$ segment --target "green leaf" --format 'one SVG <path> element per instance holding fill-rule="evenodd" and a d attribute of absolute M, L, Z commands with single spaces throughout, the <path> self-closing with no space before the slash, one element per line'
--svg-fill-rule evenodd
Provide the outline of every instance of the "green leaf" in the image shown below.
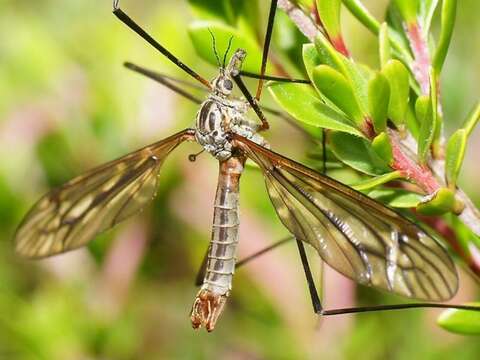
<path fill-rule="evenodd" d="M 386 164 L 391 164 L 393 161 L 393 156 L 391 143 L 387 133 L 383 132 L 382 132 L 374 138 L 371 145 L 376 154 L 383 160 L 384 160 Z"/>
<path fill-rule="evenodd" d="M 343 3 L 349 10 L 364 26 L 375 34 L 379 34 L 378 33 L 380 27 L 380 24 L 368 11 L 363 5 L 360 0 L 342 0 Z"/>
<path fill-rule="evenodd" d="M 335 42 L 335 38 L 340 37 L 341 30 L 340 25 L 340 16 L 341 0 L 316 0 L 317 8 L 323 25 L 332 41 Z"/>
<path fill-rule="evenodd" d="M 441 29 L 438 44 L 433 57 L 432 64 L 436 74 L 440 74 L 442 68 L 446 57 L 451 40 L 455 23 L 457 0 L 443 0 L 442 3 Z"/>
<path fill-rule="evenodd" d="M 314 44 L 310 43 L 308 43 L 303 45 L 302 54 L 305 69 L 309 78 L 309 79 L 313 81 L 313 71 L 315 67 L 322 64 L 321 58 L 320 57 Z"/>
<path fill-rule="evenodd" d="M 342 111 L 331 101 L 318 89 L 313 81 L 313 71 L 317 66 L 322 64 L 320 57 L 314 44 L 308 43 L 303 46 L 302 56 L 307 74 L 313 85 L 318 92 L 319 97 L 330 107 L 339 112 Z"/>
<path fill-rule="evenodd" d="M 196 18 L 209 19 L 213 19 L 221 21 L 227 20 L 229 23 L 233 23 L 235 17 L 230 0 L 188 0 L 191 8 Z"/>
<path fill-rule="evenodd" d="M 464 159 L 468 135 L 466 129 L 459 129 L 449 138 L 446 149 L 445 165 L 446 169 L 446 177 L 447 183 L 450 189 L 455 189 L 458 176 L 462 164 Z"/>
<path fill-rule="evenodd" d="M 352 88 L 351 84 L 342 74 L 331 67 L 326 65 L 318 65 L 313 72 L 313 81 L 318 90 L 330 100 L 350 118 L 360 125 L 364 122 L 365 115 L 361 111 Z"/>
<path fill-rule="evenodd" d="M 415 208 L 423 197 L 419 194 L 413 193 L 406 190 L 400 189 L 378 189 L 371 191 L 368 195 L 373 198 L 383 203 L 392 207 L 399 208 Z"/>
<path fill-rule="evenodd" d="M 231 47 L 232 51 L 239 48 L 246 50 L 247 56 L 242 69 L 251 72 L 258 72 L 260 68 L 262 55 L 261 50 L 254 39 L 245 36 L 243 32 L 239 32 L 237 29 L 221 23 L 210 21 L 194 21 L 189 27 L 189 34 L 196 51 L 199 56 L 214 66 L 218 66 L 213 49 L 212 37 L 209 30 L 214 34 L 218 51 L 221 59 L 228 45 L 229 39 L 233 36 L 232 46 Z"/>
<path fill-rule="evenodd" d="M 417 100 L 415 107 L 417 118 L 420 123 L 420 130 L 418 138 L 418 155 L 420 163 L 425 163 L 435 134 L 435 129 L 436 125 L 433 116 L 432 111 L 432 107 L 430 98 L 426 96 L 420 96 Z"/>
<path fill-rule="evenodd" d="M 382 69 L 391 58 L 391 52 L 389 36 L 389 31 L 388 26 L 386 22 L 384 22 L 381 26 L 379 34 L 379 55 L 381 67 Z"/>
<path fill-rule="evenodd" d="M 467 136 L 471 136 L 470 135 L 480 119 L 480 102 L 479 102 L 470 113 L 464 123 L 462 127 L 466 130 L 467 134 Z"/>
<path fill-rule="evenodd" d="M 345 75 L 349 72 L 347 70 L 345 67 L 345 57 L 341 54 L 334 48 L 330 42 L 323 34 L 319 33 L 315 40 L 315 45 L 320 59 L 322 63 L 328 65 L 338 71 Z"/>
<path fill-rule="evenodd" d="M 344 75 L 351 85 L 358 101 L 361 109 L 365 113 L 368 107 L 368 79 L 373 76 L 373 71 L 365 66 L 359 65 L 338 52 L 324 36 L 321 33 L 315 40 L 315 45 L 317 49 L 318 55 L 322 63 L 331 67 Z"/>
<path fill-rule="evenodd" d="M 388 173 L 376 177 L 370 178 L 364 181 L 351 185 L 355 190 L 360 191 L 370 190 L 388 182 L 398 179 L 402 177 L 402 175 L 400 171 L 395 171 Z"/>
<path fill-rule="evenodd" d="M 422 28 L 425 34 L 428 34 L 430 29 L 431 21 L 433 17 L 433 15 L 438 5 L 439 1 L 440 0 L 424 0 L 420 2 L 420 12 L 419 12 L 422 25 Z"/>
<path fill-rule="evenodd" d="M 405 121 L 405 115 L 408 104 L 410 87 L 409 86 L 409 73 L 406 67 L 399 60 L 392 59 L 387 62 L 381 72 L 385 75 L 390 85 L 390 98 L 388 112 L 388 118 L 397 126 L 401 128 Z"/>
<path fill-rule="evenodd" d="M 330 148 L 338 159 L 354 169 L 369 175 L 381 175 L 390 171 L 390 170 L 383 160 L 375 153 L 367 140 L 344 133 L 338 132 L 332 132 L 329 137 Z"/>
<path fill-rule="evenodd" d="M 440 188 L 440 189 L 433 194 L 433 195 L 423 199 L 421 203 L 419 203 L 417 207 L 417 211 L 422 214 L 429 215 L 441 215 L 453 211 L 456 205 L 455 194 L 451 189 L 445 188 Z"/>
<path fill-rule="evenodd" d="M 382 73 L 378 73 L 369 81 L 368 90 L 369 113 L 373 122 L 374 130 L 375 128 L 376 133 L 380 133 L 386 129 L 387 118 L 390 98 L 390 86 L 388 80 Z"/>
<path fill-rule="evenodd" d="M 395 5 L 396 5 L 400 12 L 400 13 L 405 21 L 409 24 L 416 22 L 418 9 L 419 9 L 419 0 L 394 0 Z"/>
<path fill-rule="evenodd" d="M 448 309 L 441 313 L 437 320 L 438 325 L 447 330 L 454 333 L 466 335 L 480 335 L 480 312 L 476 311 L 472 311 L 455 309 Z M 480 303 L 469 303 L 465 305 L 468 305 L 480 307 Z"/>
<path fill-rule="evenodd" d="M 357 136 L 363 137 L 363 134 L 353 125 L 351 121 L 342 114 L 330 108 L 321 101 L 313 87 L 303 84 L 281 83 L 271 83 L 269 86 L 269 91 L 280 106 L 284 109 L 292 116 L 298 120 L 309 125 L 348 133 Z"/>

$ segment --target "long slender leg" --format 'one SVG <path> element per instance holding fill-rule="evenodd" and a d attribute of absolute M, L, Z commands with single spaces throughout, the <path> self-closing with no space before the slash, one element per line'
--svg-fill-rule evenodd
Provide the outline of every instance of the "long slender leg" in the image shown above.
<path fill-rule="evenodd" d="M 386 305 L 372 306 L 345 308 L 326 310 L 322 311 L 322 315 L 329 316 L 346 314 L 359 313 L 370 312 L 385 311 L 406 309 L 419 308 L 434 308 L 455 309 L 475 311 L 480 311 L 480 307 L 476 306 L 462 305 L 445 304 L 435 303 L 409 303 L 405 304 L 400 304 Z"/>
<path fill-rule="evenodd" d="M 276 11 L 277 5 L 278 0 L 272 0 L 270 8 L 268 21 L 267 28 L 265 36 L 261 67 L 260 74 L 262 76 L 265 74 L 268 56 L 272 33 Z M 261 78 L 258 83 L 257 90 L 255 98 L 258 102 L 260 99 L 263 87 L 263 79 Z"/>
<path fill-rule="evenodd" d="M 271 245 L 262 249 L 243 259 L 239 260 L 236 264 L 236 269 L 240 268 L 241 267 L 254 260 L 260 256 L 282 245 L 287 243 L 294 239 L 293 237 L 288 237 L 274 243 Z"/>
<path fill-rule="evenodd" d="M 259 127 L 259 131 L 267 130 L 269 127 L 268 121 L 260 108 L 256 99 L 252 97 L 252 96 L 243 82 L 239 74 L 235 74 L 237 75 L 233 75 L 233 78 L 240 90 L 247 100 L 259 118 L 262 124 L 260 128 Z"/>
<path fill-rule="evenodd" d="M 195 286 L 197 286 L 197 287 L 202 285 L 205 277 L 208 261 L 208 255 L 210 248 L 208 247 L 206 252 L 203 258 L 202 262 L 198 271 L 195 278 Z"/>
<path fill-rule="evenodd" d="M 191 87 L 204 90 L 204 89 L 193 83 L 154 71 L 126 61 L 125 65 L 128 69 L 141 74 L 163 85 L 187 99 L 197 104 L 202 104 L 202 99 L 196 97 L 173 83 L 177 83 Z M 273 115 L 279 117 L 301 132 L 304 133 L 307 138 L 312 138 L 295 120 L 285 113 L 271 108 L 259 105 L 260 109 L 265 112 Z"/>
<path fill-rule="evenodd" d="M 172 62 L 209 89 L 213 88 L 212 87 L 209 81 L 202 77 L 192 69 L 182 62 L 173 54 L 154 39 L 133 20 L 125 13 L 121 10 L 119 4 L 120 0 L 113 0 L 113 11 L 114 15 L 131 29 L 139 35 L 162 54 L 168 58 Z"/>
<path fill-rule="evenodd" d="M 324 312 L 321 304 L 320 298 L 318 294 L 308 261 L 308 260 L 303 242 L 300 240 L 296 239 L 296 241 L 304 270 L 309 289 L 310 294 L 313 307 L 315 313 L 320 315 Z"/>
<path fill-rule="evenodd" d="M 294 79 L 282 77 L 272 76 L 263 74 L 263 75 L 253 73 L 245 71 L 240 71 L 240 75 L 244 77 L 265 80 L 270 80 L 280 82 L 292 83 L 311 84 L 311 80 L 301 79 Z"/>
<path fill-rule="evenodd" d="M 167 87 L 178 94 L 184 97 L 197 104 L 201 104 L 202 100 L 189 93 L 183 89 L 174 84 L 173 81 L 182 83 L 186 85 L 197 86 L 193 84 L 188 84 L 187 82 L 164 75 L 150 70 L 132 63 L 127 62 L 123 65 L 129 69 L 133 71 L 141 74 Z"/>
<path fill-rule="evenodd" d="M 271 245 L 264 248 L 243 259 L 239 260 L 236 264 L 235 270 L 243 266 L 270 251 L 294 239 L 293 237 L 287 237 L 276 242 Z M 202 285 L 206 270 L 207 262 L 208 250 L 202 261 L 202 263 L 197 273 L 195 280 L 195 285 L 198 286 Z"/>

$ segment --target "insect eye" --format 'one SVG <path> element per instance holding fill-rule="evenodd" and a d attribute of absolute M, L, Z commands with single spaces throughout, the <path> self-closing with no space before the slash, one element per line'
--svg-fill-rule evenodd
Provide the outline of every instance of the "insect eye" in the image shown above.
<path fill-rule="evenodd" d="M 223 83 L 223 87 L 227 90 L 229 90 L 229 91 L 233 89 L 233 84 L 231 80 L 226 79 Z"/>

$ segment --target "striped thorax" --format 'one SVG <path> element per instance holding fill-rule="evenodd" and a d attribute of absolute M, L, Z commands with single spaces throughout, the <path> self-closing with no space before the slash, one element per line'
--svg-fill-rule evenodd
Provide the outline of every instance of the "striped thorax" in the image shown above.
<path fill-rule="evenodd" d="M 232 156 L 232 147 L 229 141 L 228 134 L 233 132 L 243 136 L 261 145 L 266 145 L 264 139 L 257 133 L 258 129 L 258 124 L 246 118 L 246 114 L 249 109 L 248 101 L 232 98 L 233 84 L 233 76 L 239 72 L 246 55 L 244 50 L 238 49 L 232 57 L 228 65 L 224 68 L 220 68 L 220 73 L 212 82 L 213 91 L 202 104 L 196 118 L 196 140 L 205 150 L 216 158 L 221 161 L 226 160 Z"/>

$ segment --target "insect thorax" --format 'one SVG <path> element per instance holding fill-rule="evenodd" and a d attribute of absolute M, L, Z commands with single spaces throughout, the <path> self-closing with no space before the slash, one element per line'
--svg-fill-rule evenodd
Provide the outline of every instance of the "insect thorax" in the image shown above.
<path fill-rule="evenodd" d="M 232 156 L 232 146 L 230 143 L 228 133 L 235 133 L 251 140 L 263 146 L 266 145 L 265 141 L 257 132 L 258 128 L 257 124 L 247 119 L 245 115 L 249 107 L 247 103 L 241 100 L 231 99 L 227 99 L 221 96 L 212 94 L 202 105 L 196 117 L 196 138 L 199 144 L 208 152 L 219 160 L 226 160 Z"/>

